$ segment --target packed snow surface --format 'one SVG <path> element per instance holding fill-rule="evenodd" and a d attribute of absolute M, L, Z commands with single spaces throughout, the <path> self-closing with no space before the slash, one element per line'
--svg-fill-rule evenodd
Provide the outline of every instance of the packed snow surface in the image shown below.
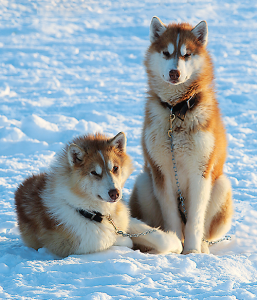
<path fill-rule="evenodd" d="M 0 221 L 0 299 L 9 299 L 166 299 L 257 299 L 257 104 L 257 2 L 250 0 L 173 0 L 145 1 L 135 0 L 103 1 L 84 0 L 2 0 L 0 4 Z M 208 48 L 214 62 L 217 94 L 227 131 L 229 146 L 225 172 L 232 182 L 235 214 L 230 232 L 232 239 L 212 246 L 210 255 L 199 254 L 181 255 L 174 254 L 162 255 L 145 254 L 123 247 L 113 247 L 106 251 L 90 255 L 70 256 L 64 259 L 57 259 L 44 249 L 37 251 L 27 248 L 23 243 L 19 234 L 14 206 L 14 192 L 19 184 L 30 174 L 46 170 L 55 155 L 69 140 L 80 134 L 102 132 L 112 136 L 123 130 L 128 140 L 128 152 L 133 158 L 135 170 L 125 185 L 124 196 L 127 202 L 137 174 L 142 170 L 143 162 L 140 140 L 144 111 L 145 93 L 147 88 L 145 71 L 143 65 L 144 54 L 149 44 L 149 23 L 155 14 L 164 22 L 188 22 L 194 25 L 205 19 L 209 27 L 209 39 Z"/>

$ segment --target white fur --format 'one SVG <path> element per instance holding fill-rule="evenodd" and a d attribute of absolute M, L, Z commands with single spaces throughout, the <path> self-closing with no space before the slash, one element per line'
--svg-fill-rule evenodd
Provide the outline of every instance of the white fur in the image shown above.
<path fill-rule="evenodd" d="M 167 57 L 162 53 L 155 53 L 151 54 L 150 64 L 150 68 L 153 73 L 161 79 L 172 85 L 176 86 L 186 82 L 190 83 L 198 74 L 201 70 L 204 62 L 204 60 L 201 56 L 192 54 L 186 59 L 182 58 L 187 52 L 186 45 L 183 43 L 180 50 L 178 46 L 180 42 L 181 37 L 178 32 L 176 43 L 176 53 L 174 53 L 175 48 L 172 42 L 167 45 L 167 49 L 170 54 L 173 54 L 171 58 L 167 59 Z M 156 17 L 154 17 L 151 24 L 150 29 L 150 38 L 151 42 L 155 41 L 166 29 L 165 25 Z M 200 38 L 203 45 L 206 46 L 208 39 L 208 34 L 207 23 L 204 20 L 194 27 L 192 31 L 196 36 L 198 38 Z M 177 70 L 180 72 L 180 76 L 177 82 L 171 82 L 169 72 L 172 70 Z"/>
<path fill-rule="evenodd" d="M 100 155 L 103 161 L 105 167 L 105 159 L 101 151 L 98 151 L 98 152 Z"/>
<path fill-rule="evenodd" d="M 75 254 L 90 253 L 103 250 L 113 245 L 116 241 L 116 235 L 111 225 L 105 222 L 101 223 L 94 222 L 81 216 L 76 210 L 77 208 L 92 211 L 108 211 L 108 207 L 104 207 L 103 203 L 95 201 L 90 202 L 75 195 L 66 187 L 62 185 L 56 187 L 53 194 L 49 194 L 48 188 L 44 193 L 44 200 L 45 204 L 49 209 L 49 213 L 53 215 L 57 219 L 62 221 L 60 222 L 80 239 L 80 244 Z M 55 197 L 55 201 L 51 200 Z"/>
<path fill-rule="evenodd" d="M 170 55 L 172 55 L 175 49 L 174 45 L 172 44 L 174 43 L 169 43 L 168 47 L 167 48 L 168 51 Z"/>
<path fill-rule="evenodd" d="M 109 201 L 110 199 L 110 195 L 109 197 L 108 191 L 115 189 L 117 189 L 119 192 L 119 196 L 117 200 L 117 201 L 120 200 L 122 195 L 121 192 L 122 187 L 118 179 L 112 176 L 108 173 L 106 171 L 106 175 L 102 177 L 101 183 L 100 187 L 98 183 L 99 182 L 94 182 L 94 183 L 93 187 L 98 190 L 98 195 L 105 201 Z"/>
<path fill-rule="evenodd" d="M 106 171 L 98 173 L 96 169 L 96 171 L 98 174 L 102 174 L 101 184 L 100 187 L 98 181 L 95 181 L 91 182 L 91 187 L 94 197 L 98 197 L 107 202 L 111 200 L 108 191 L 115 189 L 119 190 L 119 196 L 117 200 L 117 201 L 121 199 L 122 195 L 121 191 L 122 187 L 121 183 L 119 181 L 116 177 L 112 176 L 109 171 L 112 170 L 113 163 L 109 159 L 106 164 L 106 159 L 101 151 L 98 151 L 103 161 L 103 162 L 105 170 Z M 96 168 L 99 166 L 97 164 Z"/>
<path fill-rule="evenodd" d="M 205 228 L 209 228 L 212 219 L 215 214 L 215 213 L 222 205 L 225 197 L 229 190 L 231 190 L 231 184 L 228 178 L 224 175 L 221 175 L 216 181 L 212 189 L 211 195 L 211 199 L 215 199 L 215 201 L 211 201 L 208 203 L 208 207 L 207 209 L 209 214 L 209 218 L 207 219 L 206 217 L 205 222 Z M 228 232 L 231 226 L 231 220 L 229 220 L 223 227 L 216 231 L 216 235 L 214 236 L 214 240 L 218 239 L 221 235 L 222 236 Z"/>
<path fill-rule="evenodd" d="M 97 164 L 95 168 L 95 172 L 99 175 L 103 174 L 102 173 L 102 168 Z"/>
<path fill-rule="evenodd" d="M 135 242 L 143 244 L 148 247 L 153 248 L 152 253 L 163 253 L 163 254 L 171 252 L 176 253 L 181 253 L 182 249 L 182 245 L 180 240 L 178 238 L 174 232 L 164 232 L 160 230 L 156 229 L 156 231 L 148 235 L 143 235 L 139 237 L 135 238 L 134 237 Z M 129 229 L 130 233 L 135 234 L 142 232 L 144 232 L 152 229 L 151 227 L 147 225 L 143 222 L 135 218 L 131 218 L 130 221 Z M 157 247 L 155 246 L 158 245 Z"/>
<path fill-rule="evenodd" d="M 181 52 L 181 56 L 185 56 L 187 53 L 186 45 L 184 43 L 181 47 L 180 52 Z"/>
<path fill-rule="evenodd" d="M 111 170 L 112 170 L 114 165 L 112 161 L 109 160 L 107 164 L 108 165 L 108 169 Z"/>
<path fill-rule="evenodd" d="M 220 211 L 231 191 L 229 180 L 223 174 L 213 183 L 211 174 L 212 170 L 208 170 L 208 176 L 204 175 L 215 146 L 215 137 L 213 131 L 201 130 L 201 126 L 209 117 L 210 107 L 214 108 L 212 89 L 208 87 L 204 94 L 204 102 L 199 104 L 192 110 L 187 111 L 185 121 L 175 118 L 172 125 L 174 153 L 181 192 L 184 197 L 187 214 L 187 225 L 182 224 L 178 209 L 178 191 L 172 159 L 170 140 L 167 134 L 169 127 L 169 110 L 160 105 L 160 100 L 174 104 L 186 94 L 194 80 L 201 74 L 205 62 L 205 55 L 201 56 L 193 53 L 189 56 L 184 57 L 187 53 L 187 46 L 185 41 L 181 40 L 182 36 L 178 34 L 175 47 L 176 51 L 170 59 L 162 53 L 153 52 L 151 46 L 147 53 L 146 60 L 146 65 L 149 70 L 150 96 L 146 104 L 147 115 L 144 126 L 142 139 L 143 146 L 146 151 L 145 164 L 145 171 L 138 176 L 131 199 L 131 206 L 137 214 L 138 206 L 143 220 L 152 226 L 163 226 L 165 231 L 174 231 L 179 239 L 184 242 L 184 253 L 199 252 L 208 253 L 208 247 L 202 242 L 202 238 L 209 233 L 212 220 Z M 206 22 L 203 21 L 193 28 L 192 32 L 203 46 L 207 44 L 208 31 Z M 231 208 L 228 207 L 228 220 L 223 219 L 227 223 L 218 225 L 215 233 L 218 238 L 228 230 L 231 224 Z M 177 82 L 171 83 L 169 73 L 172 69 L 180 71 L 180 76 Z M 157 19 L 152 21 L 155 25 L 150 27 L 150 31 L 164 29 L 164 23 Z M 158 177 L 156 169 L 160 171 L 164 179 L 161 183 Z M 173 47 L 171 43 L 163 47 L 163 51 Z M 158 34 L 152 32 L 151 35 L 157 40 Z M 197 41 L 195 46 L 200 47 Z M 181 44 L 180 49 L 177 47 Z"/>
<path fill-rule="evenodd" d="M 200 131 L 189 140 L 187 136 L 181 135 L 174 133 L 175 149 L 175 155 L 178 168 L 178 174 L 182 193 L 186 198 L 190 197 L 189 202 L 193 203 L 190 207 L 190 212 L 188 216 L 188 224 L 185 231 L 185 241 L 186 239 L 185 249 L 196 249 L 200 251 L 201 241 L 199 237 L 203 235 L 204 221 L 204 217 L 206 209 L 210 196 L 210 182 L 202 178 L 202 170 L 199 170 L 199 165 L 205 164 L 213 148 L 214 138 L 209 132 L 202 132 Z M 167 121 L 167 116 L 168 112 L 165 112 L 154 118 L 156 124 L 146 129 L 145 142 L 150 155 L 152 156 L 161 169 L 166 179 L 165 192 L 155 189 L 156 196 L 164 200 L 160 204 L 164 220 L 165 231 L 174 230 L 179 238 L 182 238 L 182 230 L 180 218 L 177 209 L 177 188 L 175 180 L 175 176 L 171 164 L 172 159 L 170 151 L 170 145 L 167 139 L 167 132 L 159 130 L 160 126 L 164 126 Z M 159 145 L 162 145 L 168 152 L 158 151 Z M 195 147 L 192 152 L 191 143 L 193 143 Z M 153 105 L 152 110 L 159 114 Z M 152 135 L 157 136 L 153 143 Z M 189 190 L 184 189 L 188 184 L 189 182 Z M 197 232 L 197 237 L 191 232 Z M 192 155 L 194 158 L 192 161 Z"/>
<path fill-rule="evenodd" d="M 97 162 L 95 166 L 96 175 L 83 171 L 84 176 L 80 174 L 77 182 L 84 194 L 79 193 L 75 194 L 71 187 L 72 178 L 78 169 L 71 169 L 70 173 L 64 172 L 65 160 L 67 159 L 72 168 L 74 164 L 73 156 L 75 150 L 79 154 L 83 153 L 79 147 L 74 144 L 68 150 L 67 158 L 61 154 L 55 162 L 47 176 L 47 181 L 45 189 L 41 195 L 44 206 L 47 208 L 47 212 L 76 237 L 79 241 L 79 245 L 74 254 L 81 254 L 90 253 L 106 249 L 114 245 L 118 245 L 132 247 L 134 242 L 151 248 L 153 253 L 162 253 L 175 252 L 180 253 L 182 250 L 182 245 L 175 233 L 165 233 L 158 229 L 153 233 L 140 237 L 133 238 L 118 236 L 115 231 L 114 226 L 107 220 L 107 216 L 111 216 L 115 225 L 121 230 L 134 234 L 143 232 L 152 228 L 140 221 L 130 217 L 127 207 L 122 203 L 118 203 L 122 196 L 122 187 L 124 182 L 132 171 L 131 167 L 119 166 L 124 172 L 119 176 L 115 176 L 111 173 L 113 162 L 105 156 L 104 150 L 98 152 L 103 161 L 102 167 Z M 105 217 L 101 223 L 89 220 L 78 213 L 79 209 L 83 209 L 90 212 L 96 211 L 101 212 Z M 115 203 L 110 203 L 108 192 L 112 189 L 118 189 L 120 195 Z M 126 140 L 120 135 L 112 141 L 118 147 L 126 147 Z M 101 172 L 101 179 L 99 176 Z"/>
<path fill-rule="evenodd" d="M 164 227 L 165 231 L 174 231 L 181 241 L 185 237 L 184 251 L 185 253 L 193 251 L 201 252 L 202 237 L 204 233 L 205 216 L 208 206 L 212 205 L 211 197 L 216 197 L 219 193 L 220 202 L 212 211 L 214 216 L 230 187 L 229 182 L 224 175 L 217 182 L 217 187 L 212 188 L 211 183 L 211 178 L 206 179 L 202 177 L 203 169 L 198 168 L 206 164 L 214 145 L 214 138 L 211 133 L 200 131 L 190 137 L 186 135 L 174 133 L 175 158 L 177 163 L 179 180 L 183 196 L 187 199 L 186 206 L 188 213 L 188 219 L 183 238 L 181 220 L 177 208 L 177 188 L 175 180 L 175 175 L 171 164 L 172 160 L 169 141 L 167 138 L 167 131 L 159 129 L 165 128 L 169 113 L 165 110 L 157 109 L 153 101 L 150 106 L 150 113 L 155 116 L 152 120 L 152 126 L 146 128 L 143 138 L 150 157 L 154 158 L 155 163 L 159 166 L 165 178 L 165 185 L 164 190 L 160 190 L 153 182 L 153 192 L 156 197 L 161 200 L 159 203 L 164 222 Z M 142 203 L 146 201 L 144 205 L 146 220 L 149 224 L 155 224 L 151 217 L 151 211 L 156 210 L 154 202 L 146 192 L 150 184 L 144 172 L 137 181 L 136 185 L 138 188 L 138 197 Z M 217 236 L 229 229 L 230 223 L 223 227 L 223 231 L 218 232 Z M 177 119 L 175 125 L 181 125 L 181 121 Z M 147 209 L 150 210 L 147 217 Z M 160 152 L 160 145 L 163 146 Z M 155 139 L 150 138 L 155 135 Z M 197 110 L 201 110 L 200 106 Z"/>
<path fill-rule="evenodd" d="M 180 58 L 178 61 L 178 69 L 180 72 L 179 84 L 183 83 L 191 79 L 193 79 L 198 75 L 201 70 L 204 63 L 204 59 L 201 56 L 195 55 L 192 54 L 187 60 L 183 59 Z"/>
<path fill-rule="evenodd" d="M 165 58 L 162 53 L 155 52 L 151 55 L 150 64 L 150 68 L 153 73 L 161 79 L 164 80 L 171 85 L 178 85 L 187 81 L 192 81 L 198 75 L 202 68 L 204 60 L 201 56 L 197 55 L 192 55 L 186 60 L 180 57 L 178 58 L 176 54 L 175 57 L 168 59 Z M 172 70 L 177 70 L 181 73 L 179 79 L 177 83 L 170 83 L 170 77 L 169 72 Z"/>

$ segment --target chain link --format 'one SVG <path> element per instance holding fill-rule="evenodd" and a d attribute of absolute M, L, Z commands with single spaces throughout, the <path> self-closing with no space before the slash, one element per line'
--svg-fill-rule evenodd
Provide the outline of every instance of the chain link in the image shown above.
<path fill-rule="evenodd" d="M 232 239 L 231 236 L 225 236 L 224 238 L 214 241 L 210 241 L 203 239 L 201 240 L 203 241 L 209 244 L 209 245 L 213 245 L 223 241 L 226 240 L 231 240 Z"/>
<path fill-rule="evenodd" d="M 185 206 L 185 200 L 183 196 L 182 197 L 182 192 L 180 186 L 178 174 L 177 166 L 175 158 L 174 152 L 173 135 L 172 124 L 175 119 L 175 115 L 172 113 L 172 109 L 171 112 L 169 119 L 170 125 L 170 127 L 168 131 L 168 135 L 170 139 L 171 143 L 171 148 L 172 158 L 173 168 L 175 175 L 175 179 L 177 188 L 178 198 L 179 203 L 178 204 L 179 210 L 181 214 L 181 217 L 184 223 L 186 223 L 187 217 L 187 212 Z M 181 209 L 180 207 L 181 205 Z"/>
<path fill-rule="evenodd" d="M 117 235 L 122 235 L 124 237 L 129 237 L 131 238 L 143 236 L 151 233 L 156 231 L 156 229 L 151 229 L 144 232 L 139 233 L 137 234 L 133 234 L 125 233 L 121 230 L 118 229 L 115 224 L 113 220 L 110 215 L 105 217 L 107 218 L 107 220 L 111 223 L 114 228 Z"/>

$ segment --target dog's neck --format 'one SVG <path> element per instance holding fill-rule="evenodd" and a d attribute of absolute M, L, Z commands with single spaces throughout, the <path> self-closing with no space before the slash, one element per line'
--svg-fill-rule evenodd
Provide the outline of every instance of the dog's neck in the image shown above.
<path fill-rule="evenodd" d="M 103 215 L 99 212 L 94 211 L 92 212 L 87 211 L 82 209 L 77 209 L 77 212 L 84 217 L 92 221 L 97 221 L 95 222 L 101 223 L 103 219 L 104 215 Z"/>
<path fill-rule="evenodd" d="M 191 94 L 193 95 L 182 97 L 184 98 L 180 100 L 175 104 L 173 104 L 173 105 L 165 101 L 161 101 L 163 100 L 159 97 L 161 105 L 165 108 L 167 108 L 175 114 L 180 120 L 184 121 L 187 111 L 192 109 L 199 101 L 199 93 L 198 93 Z"/>

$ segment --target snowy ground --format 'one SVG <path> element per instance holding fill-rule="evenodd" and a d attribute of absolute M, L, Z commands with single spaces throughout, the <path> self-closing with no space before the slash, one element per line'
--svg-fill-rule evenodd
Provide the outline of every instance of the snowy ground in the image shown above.
<path fill-rule="evenodd" d="M 172 299 L 257 299 L 257 173 L 257 100 L 257 2 L 250 0 L 188 0 L 130 1 L 56 0 L 1 0 L 0 5 L 0 209 L 0 299 L 7 299 Z M 210 255 L 149 255 L 116 246 L 105 252 L 57 260 L 43 248 L 37 252 L 23 245 L 17 227 L 14 205 L 13 194 L 19 183 L 30 174 L 42 171 L 48 166 L 54 155 L 68 140 L 79 134 L 98 131 L 113 135 L 123 130 L 127 135 L 129 153 L 134 159 L 135 171 L 127 182 L 124 191 L 127 200 L 136 176 L 143 166 L 140 141 L 146 85 L 146 77 L 142 62 L 148 43 L 148 27 L 153 14 L 159 16 L 164 22 L 185 21 L 195 25 L 204 18 L 209 24 L 209 49 L 215 65 L 217 93 L 227 130 L 229 142 L 229 154 L 225 169 L 233 185 L 235 212 L 231 231 L 232 241 L 213 246 Z"/>

